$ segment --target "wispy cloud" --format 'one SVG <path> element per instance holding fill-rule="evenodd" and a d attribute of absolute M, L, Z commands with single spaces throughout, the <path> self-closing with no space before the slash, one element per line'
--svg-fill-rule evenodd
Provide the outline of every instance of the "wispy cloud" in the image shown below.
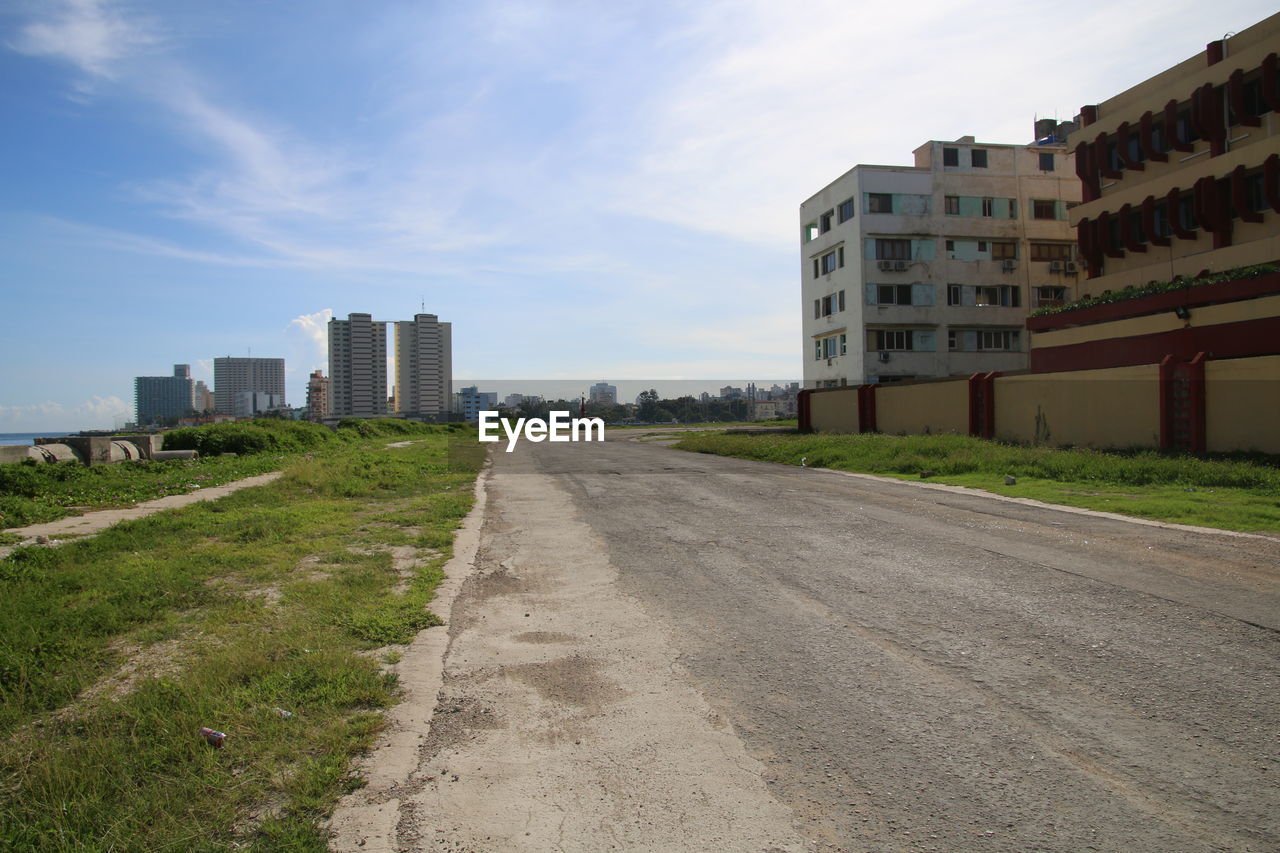
<path fill-rule="evenodd" d="M 140 50 L 157 44 L 160 40 L 152 20 L 125 12 L 121 3 L 108 0 L 50 0 L 45 7 L 45 16 L 22 27 L 10 45 L 13 49 L 29 55 L 55 58 L 70 62 L 89 76 L 114 79 L 119 62 Z"/>
<path fill-rule="evenodd" d="M 97 428 L 108 429 L 120 426 L 132 417 L 132 407 L 116 396 L 95 396 L 77 405 L 69 408 L 58 402 L 49 401 L 33 404 L 14 406 L 0 406 L 0 424 L 9 428 L 5 431 L 18 432 L 22 431 Z"/>

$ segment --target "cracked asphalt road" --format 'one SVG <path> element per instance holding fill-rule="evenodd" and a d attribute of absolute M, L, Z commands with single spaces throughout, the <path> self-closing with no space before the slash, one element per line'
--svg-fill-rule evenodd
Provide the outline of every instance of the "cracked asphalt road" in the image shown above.
<path fill-rule="evenodd" d="M 601 444 L 522 444 L 514 454 L 496 453 L 476 566 L 453 606 L 442 688 L 410 777 L 379 795 L 397 822 L 386 849 L 421 850 L 1238 851 L 1280 850 L 1280 539 L 1186 532 L 821 471 L 690 454 L 622 439 Z"/>

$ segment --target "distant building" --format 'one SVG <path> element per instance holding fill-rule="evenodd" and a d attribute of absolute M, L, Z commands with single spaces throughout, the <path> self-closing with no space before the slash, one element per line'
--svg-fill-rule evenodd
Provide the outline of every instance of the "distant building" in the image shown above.
<path fill-rule="evenodd" d="M 316 370 L 311 373 L 308 381 L 306 402 L 309 420 L 320 422 L 329 412 L 329 387 L 330 381 L 321 370 Z"/>
<path fill-rule="evenodd" d="M 395 322 L 395 395 L 394 410 L 410 418 L 435 419 L 449 414 L 452 396 L 451 323 L 441 322 L 435 314 L 417 314 L 412 321 Z"/>
<path fill-rule="evenodd" d="M 522 403 L 539 404 L 545 400 L 541 395 L 526 395 L 517 393 L 513 393 L 506 396 L 503 401 L 503 406 L 510 409 L 518 408 Z"/>
<path fill-rule="evenodd" d="M 198 413 L 205 413 L 215 411 L 216 406 L 214 394 L 203 381 L 198 380 L 194 383 L 193 402 L 192 408 Z"/>
<path fill-rule="evenodd" d="M 603 405 L 617 405 L 617 387 L 604 382 L 600 382 L 591 386 L 588 393 L 588 402 Z"/>
<path fill-rule="evenodd" d="M 347 320 L 332 319 L 329 323 L 329 367 L 330 385 L 329 414 L 340 417 L 381 417 L 387 414 L 387 364 L 386 323 L 372 320 L 371 315 L 366 313 L 350 313 Z"/>
<path fill-rule="evenodd" d="M 167 419 L 182 418 L 194 409 L 194 384 L 190 377 L 190 367 L 186 364 L 176 364 L 172 376 L 135 377 L 135 411 L 136 423 L 141 426 L 156 424 Z"/>
<path fill-rule="evenodd" d="M 232 414 L 242 417 L 250 417 L 267 408 L 245 409 L 247 399 L 248 405 L 255 406 L 270 399 L 275 403 L 268 408 L 284 405 L 285 397 L 285 360 L 281 358 L 222 357 L 214 359 L 214 399 L 216 411 L 223 414 Z M 245 392 L 254 392 L 248 397 L 244 396 Z"/>
<path fill-rule="evenodd" d="M 470 386 L 460 389 L 455 395 L 454 412 L 460 414 L 465 422 L 478 422 L 478 413 L 483 410 L 492 410 L 496 408 L 497 396 L 496 392 L 479 392 L 477 386 Z"/>
<path fill-rule="evenodd" d="M 232 415 L 238 418 L 251 418 L 263 413 L 277 411 L 285 408 L 283 396 L 259 391 L 246 390 L 237 392 L 231 395 L 230 410 L 222 413 Z"/>

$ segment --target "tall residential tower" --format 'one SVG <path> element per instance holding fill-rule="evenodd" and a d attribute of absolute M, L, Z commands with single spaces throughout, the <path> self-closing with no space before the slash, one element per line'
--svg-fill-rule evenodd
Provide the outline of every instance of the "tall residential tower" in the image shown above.
<path fill-rule="evenodd" d="M 378 417 L 387 415 L 387 354 L 385 322 L 373 321 L 371 315 L 366 313 L 350 313 L 347 320 L 331 319 L 328 327 L 329 349 L 329 377 L 330 381 L 329 414 L 341 417 Z"/>
<path fill-rule="evenodd" d="M 395 322 L 395 403 L 397 411 L 410 418 L 435 419 L 445 415 L 450 411 L 452 401 L 451 324 L 439 321 L 435 314 L 417 314 L 412 321 Z"/>

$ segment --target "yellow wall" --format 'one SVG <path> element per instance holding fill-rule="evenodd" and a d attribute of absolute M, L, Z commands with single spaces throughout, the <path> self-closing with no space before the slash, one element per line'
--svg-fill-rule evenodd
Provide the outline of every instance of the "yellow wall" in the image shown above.
<path fill-rule="evenodd" d="M 968 432 L 968 380 L 952 381 L 910 385 L 888 385 L 879 387 L 876 392 L 876 414 L 878 431 L 891 434 L 911 434 L 952 432 L 964 434 Z"/>
<path fill-rule="evenodd" d="M 1158 364 L 1097 370 L 1001 377 L 995 379 L 996 439 L 1027 444 L 1072 445 L 1102 448 L 1109 447 L 1159 447 L 1159 373 Z"/>
<path fill-rule="evenodd" d="M 816 392 L 811 395 L 810 400 L 811 405 L 810 412 L 812 429 L 819 432 L 845 433 L 858 432 L 857 390 L 855 386 L 850 387 Z"/>
<path fill-rule="evenodd" d="M 1031 333 L 1031 345 L 1036 348 L 1074 344 L 1090 341 L 1142 335 L 1176 330 L 1184 326 L 1184 321 L 1179 320 L 1170 310 L 1156 314 L 1055 330 Z M 1191 308 L 1188 325 L 1199 327 L 1271 317 L 1280 316 L 1280 295 Z"/>
<path fill-rule="evenodd" d="M 1280 455 L 1280 356 L 1256 357 L 1206 362 L 1206 447 L 1211 451 L 1254 450 Z"/>

